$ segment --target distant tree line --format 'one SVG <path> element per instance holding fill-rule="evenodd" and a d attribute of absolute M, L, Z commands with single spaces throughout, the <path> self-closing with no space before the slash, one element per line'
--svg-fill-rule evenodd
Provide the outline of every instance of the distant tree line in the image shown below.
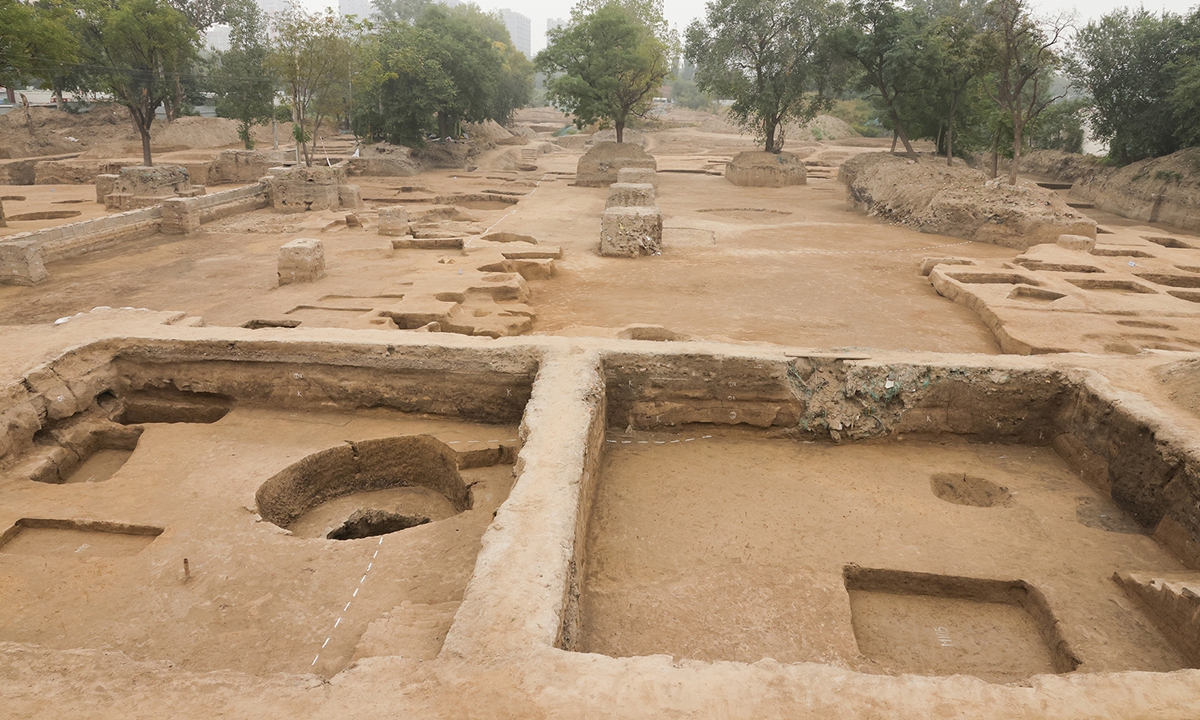
<path fill-rule="evenodd" d="M 246 148 L 253 147 L 251 128 L 275 119 L 290 120 L 302 160 L 313 163 L 313 144 L 322 127 L 333 125 L 355 131 L 364 140 L 418 143 L 434 132 L 440 137 L 458 134 L 462 122 L 509 121 L 514 110 L 530 102 L 534 65 L 514 47 L 501 19 L 471 4 L 454 7 L 422 2 L 381 2 L 380 12 L 370 19 L 345 18 L 330 10 L 313 13 L 293 4 L 269 18 L 250 0 L 0 0 L 0 83 L 8 87 L 35 81 L 58 97 L 107 95 L 126 108 L 142 139 L 144 164 L 151 165 L 150 130 L 160 108 L 168 121 L 191 111 L 193 106 L 214 98 L 218 115 L 235 119 Z M 230 48 L 219 52 L 204 47 L 200 36 L 218 22 L 230 25 Z"/>
<path fill-rule="evenodd" d="M 1086 124 L 1120 164 L 1200 144 L 1200 6 L 1184 15 L 1120 9 L 1077 29 L 1069 16 L 1040 17 L 1029 0 L 714 0 L 681 37 L 664 19 L 662 0 L 578 0 L 568 24 L 548 33 L 548 46 L 532 62 L 516 50 L 500 17 L 469 4 L 451 8 L 426 0 L 376 0 L 372 18 L 344 18 L 331 10 L 314 14 L 294 5 L 269 18 L 250 0 L 0 0 L 0 85 L 38 82 L 59 97 L 104 94 L 128 108 L 150 164 L 150 128 L 160 108 L 170 120 L 213 97 L 219 114 L 236 120 L 248 148 L 253 127 L 275 118 L 291 120 L 300 154 L 310 164 L 319 130 L 335 125 L 366 140 L 413 144 L 457 134 L 463 122 L 506 121 L 532 98 L 534 73 L 544 78 L 545 97 L 581 125 L 606 124 L 623 140 L 625 128 L 648 115 L 655 97 L 666 94 L 685 107 L 728 106 L 730 117 L 756 134 L 767 152 L 782 150 L 788 127 L 827 112 L 854 113 L 855 126 L 892 135 L 893 149 L 914 155 L 913 141 L 928 138 L 948 161 L 967 154 L 990 156 L 994 176 L 1007 161 L 1009 180 L 1015 182 L 1022 152 L 1034 147 L 1080 151 Z M 220 53 L 205 49 L 199 37 L 216 22 L 230 25 L 230 48 Z"/>

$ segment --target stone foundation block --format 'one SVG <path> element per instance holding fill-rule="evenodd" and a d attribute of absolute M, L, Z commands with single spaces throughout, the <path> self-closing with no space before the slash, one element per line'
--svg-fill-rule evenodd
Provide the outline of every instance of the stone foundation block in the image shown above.
<path fill-rule="evenodd" d="M 363 208 L 363 202 L 359 186 L 355 185 L 340 185 L 338 188 L 339 201 L 342 208 L 353 210 Z"/>
<path fill-rule="evenodd" d="M 267 181 L 271 207 L 278 212 L 298 212 L 337 209 L 341 204 L 339 187 L 344 185 L 345 172 L 340 168 L 298 166 L 289 168 L 272 168 Z"/>
<path fill-rule="evenodd" d="M 194 202 L 189 203 L 184 198 L 171 198 L 162 201 L 162 214 L 160 230 L 163 234 L 187 234 L 199 231 L 201 224 L 200 207 Z"/>
<path fill-rule="evenodd" d="M 586 187 L 605 187 L 617 181 L 619 170 L 629 168 L 641 168 L 655 170 L 657 166 L 656 160 L 639 146 L 629 143 L 598 142 L 581 157 L 577 165 L 576 185 Z"/>
<path fill-rule="evenodd" d="M 389 236 L 406 236 L 412 233 L 406 208 L 401 206 L 381 207 L 378 212 L 378 234 Z"/>
<path fill-rule="evenodd" d="M 622 183 L 618 182 L 609 186 L 609 192 L 605 208 L 626 207 L 656 207 L 656 194 L 653 185 L 646 183 Z"/>
<path fill-rule="evenodd" d="M 618 169 L 617 176 L 617 182 L 623 184 L 627 183 L 632 184 L 652 184 L 657 191 L 658 185 L 658 174 L 654 168 L 644 167 L 627 167 Z"/>
<path fill-rule="evenodd" d="M 114 192 L 118 176 L 114 174 L 100 174 L 96 176 L 95 188 L 96 186 L 96 203 L 105 204 L 107 195 L 108 196 Z"/>
<path fill-rule="evenodd" d="M 657 208 L 643 207 L 619 207 L 605 210 L 601 216 L 601 231 L 600 254 L 605 256 L 634 257 L 659 254 L 661 250 L 662 230 L 662 214 Z"/>
<path fill-rule="evenodd" d="M 281 246 L 278 261 L 278 284 L 283 285 L 301 282 L 312 282 L 324 276 L 325 262 L 322 240 L 301 238 L 292 241 Z"/>
<path fill-rule="evenodd" d="M 39 243 L 35 240 L 11 240 L 0 243 L 0 284 L 31 285 L 44 281 L 49 277 L 45 267 Z"/>
<path fill-rule="evenodd" d="M 1085 252 L 1089 252 L 1096 246 L 1096 240 L 1087 236 L 1068 234 L 1062 234 L 1058 236 L 1057 245 L 1066 249 Z"/>
<path fill-rule="evenodd" d="M 805 165 L 796 155 L 788 152 L 772 153 L 761 151 L 740 152 L 726 167 L 725 178 L 734 185 L 753 187 L 779 187 L 807 184 L 807 175 Z"/>

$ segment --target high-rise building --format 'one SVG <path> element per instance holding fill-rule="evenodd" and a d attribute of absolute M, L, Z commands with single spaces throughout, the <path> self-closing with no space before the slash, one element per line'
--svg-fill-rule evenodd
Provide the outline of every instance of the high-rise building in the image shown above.
<path fill-rule="evenodd" d="M 564 26 L 568 24 L 569 20 L 565 18 L 548 18 L 546 22 L 546 28 L 547 32 Z"/>
<path fill-rule="evenodd" d="M 514 46 L 529 58 L 532 58 L 532 41 L 531 22 L 530 18 L 509 9 L 501 9 L 499 12 L 508 30 Z"/>

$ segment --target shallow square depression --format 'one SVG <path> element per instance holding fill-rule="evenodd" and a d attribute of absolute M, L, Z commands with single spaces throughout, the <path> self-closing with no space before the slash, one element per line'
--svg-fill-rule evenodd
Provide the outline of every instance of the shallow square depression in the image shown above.
<path fill-rule="evenodd" d="M 165 660 L 194 671 L 230 669 L 257 674 L 292 672 L 332 675 L 358 659 L 389 654 L 429 660 L 438 654 L 473 569 L 481 535 L 513 485 L 519 419 L 536 370 L 492 377 L 409 377 L 418 392 L 402 389 L 392 372 L 340 368 L 260 366 L 250 362 L 121 367 L 119 384 L 101 394 L 94 408 L 41 433 L 28 461 L 0 472 L 0 639 L 62 649 L 82 647 L 120 651 L 136 659 Z M 31 471 L 43 457 L 55 457 L 52 439 L 77 436 L 94 426 L 88 437 L 129 430 L 135 445 L 116 458 L 101 448 L 102 469 L 90 457 L 72 472 Z M 323 386 L 342 388 L 344 396 L 309 400 Z M 290 390 L 279 394 L 280 377 L 290 378 Z M 438 412 L 404 412 L 423 406 Z M 456 396 L 438 389 L 454 384 Z"/>
<path fill-rule="evenodd" d="M 975 436 L 911 434 L 854 442 L 799 440 L 776 428 L 754 430 L 706 423 L 642 429 L 662 410 L 683 419 L 682 404 L 693 403 L 696 418 L 723 416 L 710 400 L 688 390 L 665 401 L 673 384 L 648 380 L 644 398 L 630 402 L 630 375 L 617 373 L 622 387 L 614 404 L 614 373 L 609 372 L 609 428 L 596 477 L 579 565 L 578 630 L 566 634 L 565 649 L 623 657 L 659 654 L 704 661 L 822 663 L 867 673 L 944 675 L 969 674 L 994 682 L 1020 682 L 1041 673 L 1177 670 L 1190 664 L 1113 579 L 1114 572 L 1139 571 L 1156 577 L 1189 570 L 1056 452 L 1046 432 L 1044 445 L 986 442 Z M 748 412 L 744 402 L 730 412 Z"/>

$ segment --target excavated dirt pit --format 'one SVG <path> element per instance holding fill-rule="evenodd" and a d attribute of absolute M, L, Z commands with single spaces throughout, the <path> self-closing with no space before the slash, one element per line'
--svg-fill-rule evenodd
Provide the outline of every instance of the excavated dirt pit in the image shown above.
<path fill-rule="evenodd" d="M 125 450 L 96 450 L 60 485 L 29 481 L 36 467 L 20 462 L 0 475 L 0 640 L 57 649 L 90 648 L 122 652 L 131 659 L 166 661 L 192 671 L 234 670 L 261 676 L 282 672 L 333 675 L 354 660 L 381 654 L 430 659 L 439 651 L 475 562 L 481 536 L 512 486 L 518 434 L 514 423 L 528 392 L 528 377 L 496 376 L 503 389 L 461 382 L 457 390 L 475 397 L 455 400 L 437 387 L 448 380 L 380 378 L 357 393 L 347 371 L 335 371 L 341 398 L 319 400 L 322 369 L 309 365 L 246 366 L 245 372 L 205 362 L 160 368 L 126 364 L 120 368 L 121 386 L 100 393 L 93 410 L 52 425 L 41 442 L 80 437 L 93 426 L 135 438 Z M 448 415 L 354 406 L 376 403 L 381 388 L 391 386 L 389 403 L 436 404 Z M 398 391 L 395 382 L 415 382 L 423 388 L 418 396 Z M 292 389 L 263 404 L 280 381 L 289 377 Z M 177 390 L 177 386 L 211 388 L 214 392 Z"/>
<path fill-rule="evenodd" d="M 666 655 L 681 660 L 823 664 L 869 674 L 972 675 L 992 683 L 1027 683 L 1035 675 L 1127 671 L 1169 672 L 1191 666 L 1187 658 L 1112 578 L 1137 566 L 1156 576 L 1189 571 L 1186 563 L 1150 536 L 1158 520 L 1147 507 L 1158 462 L 1140 454 L 1137 433 L 1093 395 L 1052 375 L 1020 379 L 994 371 L 987 379 L 909 369 L 865 369 L 840 381 L 810 363 L 787 370 L 789 383 L 808 404 L 794 405 L 769 390 L 768 369 L 730 361 L 714 376 L 691 357 L 668 368 L 648 363 L 607 367 L 609 429 L 602 443 L 588 523 L 580 538 L 578 598 L 564 628 L 563 648 L 621 658 Z M 1099 442 L 1117 442 L 1128 458 L 1111 459 L 1102 492 L 1090 450 Z M 909 416 L 908 431 L 878 436 L 899 393 L 906 393 Z M 792 412 L 802 412 L 797 431 L 767 429 L 792 426 Z M 735 421 L 760 426 L 759 430 L 720 427 Z M 707 376 L 706 392 L 692 384 Z"/>
<path fill-rule="evenodd" d="M 583 631 L 578 650 L 622 657 L 657 654 L 703 660 L 818 662 L 870 673 L 969 674 L 997 682 L 1020 681 L 1038 673 L 1066 671 L 1040 634 L 1037 619 L 1022 604 L 971 584 L 1014 582 L 1055 594 L 1047 612 L 1077 630 L 1072 647 L 1088 670 L 1174 671 L 1187 665 L 1166 639 L 1129 608 L 1123 592 L 1109 579 L 1114 571 L 1133 565 L 1169 572 L 1184 566 L 1147 536 L 1104 529 L 1078 519 L 1080 509 L 1103 508 L 1111 518 L 1124 517 L 1114 505 L 1091 490 L 1050 447 L 915 441 L 837 445 L 751 438 L 639 435 L 633 443 L 607 445 L 586 545 L 588 568 L 581 604 Z M 966 588 L 944 590 L 842 580 L 847 564 L 961 580 Z"/>

